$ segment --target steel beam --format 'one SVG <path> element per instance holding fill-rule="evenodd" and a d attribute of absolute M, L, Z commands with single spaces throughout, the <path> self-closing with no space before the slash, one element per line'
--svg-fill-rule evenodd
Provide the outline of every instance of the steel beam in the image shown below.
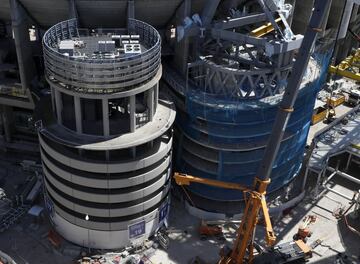
<path fill-rule="evenodd" d="M 214 26 L 214 28 L 223 29 L 227 29 L 239 27 L 250 24 L 261 22 L 263 22 L 267 20 L 267 17 L 265 13 L 261 13 L 261 14 L 248 15 L 248 16 L 230 19 L 225 21 L 215 23 Z"/>
<path fill-rule="evenodd" d="M 329 191 L 338 195 L 346 199 L 351 201 L 352 199 L 352 197 L 350 197 L 339 192 L 334 190 L 331 188 L 326 186 L 325 188 Z"/>
<path fill-rule="evenodd" d="M 348 174 L 341 171 L 335 169 L 331 167 L 327 167 L 327 170 L 334 173 L 335 171 L 336 173 L 336 174 L 355 183 L 360 185 L 360 179 L 358 179 Z"/>
<path fill-rule="evenodd" d="M 223 30 L 213 28 L 215 29 L 211 29 L 211 33 L 213 38 L 215 39 L 219 39 L 226 40 L 236 43 L 242 43 L 251 44 L 255 46 L 259 46 L 264 47 L 267 42 L 265 39 L 253 37 L 239 33 L 231 31 Z"/>

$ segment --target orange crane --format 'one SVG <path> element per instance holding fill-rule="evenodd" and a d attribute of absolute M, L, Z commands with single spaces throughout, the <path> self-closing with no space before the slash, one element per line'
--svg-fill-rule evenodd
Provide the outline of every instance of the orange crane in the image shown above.
<path fill-rule="evenodd" d="M 265 222 L 266 234 L 266 242 L 269 247 L 275 244 L 276 238 L 273 231 L 268 209 L 265 198 L 266 188 L 270 180 L 264 183 L 254 183 L 261 185 L 260 189 L 255 191 L 248 187 L 239 184 L 226 182 L 196 177 L 189 175 L 176 172 L 174 174 L 174 178 L 177 184 L 181 186 L 188 185 L 192 183 L 199 183 L 221 188 L 237 190 L 244 192 L 245 204 L 245 208 L 243 220 L 241 222 L 236 241 L 233 248 L 237 250 L 232 251 L 230 258 L 227 256 L 226 252 L 223 252 L 219 264 L 242 263 L 244 262 L 231 262 L 230 259 L 234 259 L 243 260 L 246 252 L 249 252 L 248 260 L 251 263 L 253 259 L 253 243 L 243 243 L 245 237 L 251 237 L 257 223 L 260 207 L 262 210 Z M 245 222 L 245 215 L 247 220 Z"/>
<path fill-rule="evenodd" d="M 235 189 L 244 192 L 245 202 L 245 208 L 239 229 L 237 231 L 237 237 L 232 249 L 229 253 L 222 250 L 220 259 L 218 264 L 234 264 L 253 263 L 254 235 L 255 229 L 258 219 L 260 209 L 262 209 L 265 220 L 266 228 L 266 241 L 269 246 L 273 245 L 276 240 L 272 227 L 265 198 L 266 190 L 270 182 L 270 175 L 274 161 L 277 155 L 286 127 L 294 106 L 302 79 L 310 58 L 311 51 L 315 43 L 317 35 L 321 30 L 325 15 L 329 9 L 331 0 L 316 0 L 311 18 L 303 40 L 295 63 L 281 102 L 276 117 L 268 143 L 266 147 L 262 162 L 255 178 L 252 189 L 235 183 L 230 183 L 207 179 L 200 178 L 184 174 L 175 173 L 175 181 L 181 185 L 188 185 L 193 182 L 229 189 Z"/>

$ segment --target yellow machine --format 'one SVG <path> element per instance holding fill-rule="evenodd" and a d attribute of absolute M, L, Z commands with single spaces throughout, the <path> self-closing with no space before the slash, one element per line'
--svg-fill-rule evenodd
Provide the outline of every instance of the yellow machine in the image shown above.
<path fill-rule="evenodd" d="M 326 106 L 320 106 L 315 109 L 314 108 L 313 114 L 311 120 L 311 125 L 317 124 L 325 119 L 328 113 L 328 108 L 327 110 Z"/>
<path fill-rule="evenodd" d="M 348 57 L 344 60 L 338 65 L 336 66 L 330 66 L 329 68 L 329 72 L 334 74 L 343 76 L 352 79 L 356 81 L 360 81 L 360 48 L 356 50 L 354 54 Z"/>
<path fill-rule="evenodd" d="M 342 94 L 337 94 L 332 96 L 328 98 L 327 99 L 327 105 L 331 106 L 336 107 L 344 103 L 345 101 L 345 96 Z"/>
<path fill-rule="evenodd" d="M 269 33 L 274 31 L 274 28 L 271 23 L 268 23 L 264 25 L 251 31 L 250 35 L 256 37 L 261 37 Z M 282 22 L 281 18 L 277 18 L 276 20 L 275 18 L 275 22 L 278 23 Z"/>
<path fill-rule="evenodd" d="M 258 190 L 256 191 L 251 189 L 251 188 L 234 183 L 231 183 L 208 179 L 201 178 L 175 172 L 174 174 L 174 178 L 177 184 L 181 186 L 188 185 L 192 183 L 199 183 L 221 188 L 243 191 L 245 203 L 245 209 L 241 223 L 237 233 L 237 238 L 234 244 L 232 252 L 229 254 L 226 252 L 222 252 L 221 257 L 218 263 L 222 264 L 243 263 L 243 261 L 246 257 L 246 253 L 248 252 L 247 260 L 250 264 L 253 260 L 253 253 L 254 251 L 252 237 L 253 239 L 253 233 L 257 224 L 259 215 L 260 207 L 262 210 L 265 222 L 266 234 L 266 242 L 269 247 L 275 244 L 276 238 L 272 228 L 272 226 L 265 198 L 266 189 L 271 180 L 263 181 L 255 178 L 254 186 Z M 244 241 L 248 241 L 248 243 L 244 243 Z"/>

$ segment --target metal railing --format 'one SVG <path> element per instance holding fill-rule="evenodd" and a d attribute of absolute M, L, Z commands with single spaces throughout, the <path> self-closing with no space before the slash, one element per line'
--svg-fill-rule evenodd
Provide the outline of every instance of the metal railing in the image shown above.
<path fill-rule="evenodd" d="M 129 21 L 129 26 L 128 34 L 140 36 L 140 44 L 144 47 L 144 51 L 140 54 L 125 56 L 120 56 L 113 58 L 95 59 L 85 56 L 77 57 L 64 55 L 58 51 L 58 46 L 61 40 L 77 39 L 81 38 L 80 32 L 85 32 L 77 28 L 77 23 L 76 19 L 71 19 L 57 24 L 50 28 L 45 34 L 43 40 L 43 44 L 46 72 L 49 77 L 65 84 L 67 88 L 72 87 L 83 88 L 83 91 L 93 92 L 94 89 L 108 90 L 112 92 L 120 90 L 127 90 L 141 85 L 152 79 L 160 69 L 161 61 L 161 39 L 159 33 L 151 26 L 143 22 L 133 19 Z M 107 35 L 109 30 L 97 29 L 97 34 L 102 33 Z M 114 29 L 114 33 L 118 32 Z M 88 31 L 85 35 L 89 35 Z"/>

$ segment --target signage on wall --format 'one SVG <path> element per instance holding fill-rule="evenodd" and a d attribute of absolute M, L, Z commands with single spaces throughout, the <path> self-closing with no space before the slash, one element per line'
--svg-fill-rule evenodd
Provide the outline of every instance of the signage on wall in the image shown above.
<path fill-rule="evenodd" d="M 129 238 L 130 239 L 134 239 L 143 236 L 145 233 L 145 221 L 141 221 L 141 222 L 133 224 L 128 226 Z"/>
<path fill-rule="evenodd" d="M 159 213 L 159 223 L 160 223 L 167 217 L 169 210 L 169 204 L 168 202 L 166 203 L 160 208 Z"/>
<path fill-rule="evenodd" d="M 45 200 L 45 205 L 48 212 L 51 217 L 55 216 L 54 215 L 54 207 L 53 203 L 46 193 L 44 194 Z"/>

